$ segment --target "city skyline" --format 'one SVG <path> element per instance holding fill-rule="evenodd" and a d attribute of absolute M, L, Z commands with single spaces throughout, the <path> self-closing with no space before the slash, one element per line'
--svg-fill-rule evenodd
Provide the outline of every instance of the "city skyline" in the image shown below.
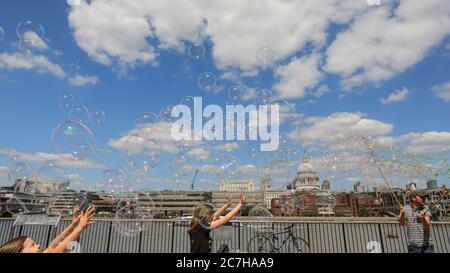
<path fill-rule="evenodd" d="M 450 185 L 450 125 L 447 118 L 450 114 L 450 38 L 448 8 L 445 1 L 384 1 L 382 6 L 368 5 L 367 0 L 335 1 L 265 1 L 261 3 L 242 3 L 238 1 L 222 1 L 209 5 L 193 1 L 177 1 L 176 5 L 158 1 L 150 3 L 138 0 L 109 2 L 105 0 L 81 1 L 79 5 L 68 5 L 66 1 L 43 0 L 37 6 L 30 0 L 0 3 L 4 15 L 0 19 L 0 123 L 4 126 L 0 138 L 0 186 L 10 185 L 11 158 L 15 156 L 30 165 L 40 179 L 59 170 L 87 189 L 95 189 L 107 170 L 122 169 L 133 188 L 189 189 L 195 173 L 197 189 L 218 188 L 220 179 L 254 179 L 257 186 L 264 175 L 270 175 L 275 188 L 284 188 L 295 179 L 305 149 L 311 157 L 311 163 L 321 181 L 329 179 L 332 189 L 351 189 L 358 180 L 371 187 L 385 184 L 361 139 L 361 135 L 369 137 L 374 152 L 390 184 L 403 187 L 412 181 L 422 186 L 438 172 L 437 183 Z M 167 129 L 168 105 L 189 104 L 192 97 L 201 96 L 205 104 L 225 105 L 232 103 L 247 105 L 266 102 L 268 94 L 280 108 L 280 150 L 267 154 L 259 152 L 260 141 L 183 143 L 172 141 Z M 67 120 L 82 118 L 92 135 L 95 152 L 78 161 L 65 157 L 52 137 L 56 126 Z M 163 151 L 151 162 L 134 155 L 131 151 L 148 139 L 155 140 Z M 66 109 L 61 101 L 63 94 L 69 94 L 72 109 Z M 142 113 L 153 113 L 161 117 L 156 121 Z M 232 10 L 236 13 L 230 21 L 228 15 Z M 86 107 L 91 115 L 86 119 Z M 50 160 L 57 166 L 48 166 Z"/>

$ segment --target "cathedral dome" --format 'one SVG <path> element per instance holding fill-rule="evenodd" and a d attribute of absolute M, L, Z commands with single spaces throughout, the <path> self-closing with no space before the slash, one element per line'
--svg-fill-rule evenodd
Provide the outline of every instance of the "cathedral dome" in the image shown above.
<path fill-rule="evenodd" d="M 309 162 L 309 160 L 308 156 L 305 151 L 302 163 L 300 164 L 298 168 L 298 172 L 314 172 L 314 168 L 312 164 L 312 163 Z"/>

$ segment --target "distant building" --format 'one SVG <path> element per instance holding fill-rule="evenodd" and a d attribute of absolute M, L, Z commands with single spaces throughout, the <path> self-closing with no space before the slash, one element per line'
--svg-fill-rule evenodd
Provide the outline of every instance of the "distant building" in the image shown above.
<path fill-rule="evenodd" d="M 155 218 L 173 217 L 187 215 L 192 215 L 195 207 L 203 203 L 211 203 L 211 192 L 199 191 L 176 191 L 166 190 L 164 191 L 148 191 L 130 192 L 112 196 L 103 192 L 89 192 L 87 195 L 92 204 L 96 207 L 97 215 L 109 217 L 114 216 L 115 214 L 118 202 L 122 200 L 131 200 L 136 203 L 139 209 L 149 212 Z"/>
<path fill-rule="evenodd" d="M 322 191 L 330 191 L 331 187 L 330 186 L 330 181 L 328 180 L 324 180 L 322 183 L 321 187 Z"/>
<path fill-rule="evenodd" d="M 320 190 L 321 186 L 320 185 L 319 178 L 316 173 L 313 166 L 309 161 L 309 158 L 305 150 L 302 163 L 299 165 L 297 175 L 293 182 L 293 183 L 295 187 L 296 191 L 305 191 Z"/>
<path fill-rule="evenodd" d="M 268 209 L 272 209 L 271 204 L 272 199 L 278 198 L 282 195 L 288 193 L 284 190 L 267 190 L 263 192 L 263 196 L 265 207 Z"/>
<path fill-rule="evenodd" d="M 364 192 L 364 187 L 362 183 L 362 182 L 359 181 L 355 184 L 354 184 L 353 188 L 355 193 L 360 193 Z"/>
<path fill-rule="evenodd" d="M 435 179 L 431 179 L 433 180 L 429 180 L 425 183 L 427 184 L 427 188 L 428 190 L 437 189 L 438 187 L 437 180 Z"/>
<path fill-rule="evenodd" d="M 267 191 L 272 189 L 272 187 L 271 178 L 268 176 L 264 176 L 261 181 L 261 185 L 260 190 L 263 191 Z"/>
<path fill-rule="evenodd" d="M 247 180 L 226 180 L 222 179 L 219 184 L 219 191 L 224 192 L 252 192 L 255 190 L 253 178 L 252 180 L 251 178 Z"/>

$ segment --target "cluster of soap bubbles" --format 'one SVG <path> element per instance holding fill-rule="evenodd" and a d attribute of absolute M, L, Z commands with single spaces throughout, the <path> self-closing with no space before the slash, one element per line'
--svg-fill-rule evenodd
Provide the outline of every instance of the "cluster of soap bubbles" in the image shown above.
<path fill-rule="evenodd" d="M 381 170 L 387 179 L 390 185 L 402 186 L 411 181 L 423 182 L 441 175 L 445 176 L 446 170 L 442 166 L 446 158 L 440 158 L 435 160 L 419 155 L 401 147 L 399 147 L 375 137 L 364 137 L 343 132 L 336 132 L 334 140 L 321 146 L 321 150 L 323 155 L 316 163 L 319 170 L 324 170 L 340 176 L 344 179 L 347 177 L 358 177 L 366 183 L 372 185 L 385 184 L 379 170 Z"/>
<path fill-rule="evenodd" d="M 57 100 L 59 106 L 67 112 L 69 116 L 69 120 L 78 122 L 88 126 L 91 121 L 98 125 L 102 124 L 105 121 L 106 117 L 105 113 L 101 110 L 96 109 L 91 111 L 85 106 L 76 104 L 72 95 L 67 93 L 63 93 Z"/>
<path fill-rule="evenodd" d="M 78 161 L 92 159 L 96 156 L 100 156 L 104 155 L 101 150 L 97 150 L 95 135 L 91 128 L 92 127 L 91 122 L 97 126 L 103 123 L 106 118 L 105 113 L 101 110 L 96 110 L 90 111 L 84 106 L 75 104 L 73 96 L 67 93 L 63 93 L 57 100 L 59 106 L 69 113 L 69 119 L 60 123 L 53 129 L 50 142 L 52 147 L 55 152 L 67 159 L 72 159 Z M 104 158 L 99 158 L 103 161 L 104 161 Z"/>
<path fill-rule="evenodd" d="M 125 146 L 127 149 L 124 153 L 124 160 L 126 168 L 142 174 L 148 173 L 160 163 L 160 158 L 163 152 L 163 147 L 161 143 L 157 140 L 152 138 L 145 138 L 138 135 L 131 135 L 126 138 L 125 142 Z"/>
<path fill-rule="evenodd" d="M 64 169 L 54 161 L 51 160 L 39 165 L 35 169 L 28 163 L 19 156 L 14 156 L 7 162 L 8 170 L 8 176 L 11 183 L 13 183 L 13 189 L 14 195 L 7 204 L 6 209 L 10 214 L 45 213 L 65 215 L 70 214 L 74 207 L 78 207 L 85 206 L 86 198 L 81 194 L 86 188 L 84 184 L 80 179 L 76 179 L 65 173 Z M 25 194 L 29 194 L 33 195 L 33 202 L 26 198 L 21 198 Z M 67 207 L 61 207 L 61 198 L 63 195 L 64 203 Z M 58 210 L 54 209 L 56 203 L 58 203 Z M 73 198 L 73 200 L 68 199 Z"/>
<path fill-rule="evenodd" d="M 146 221 L 153 219 L 158 210 L 151 196 L 147 193 L 138 191 L 134 191 L 129 193 L 118 200 L 116 208 L 115 217 L 114 230 L 123 236 L 135 236 L 149 229 L 149 222 Z"/>

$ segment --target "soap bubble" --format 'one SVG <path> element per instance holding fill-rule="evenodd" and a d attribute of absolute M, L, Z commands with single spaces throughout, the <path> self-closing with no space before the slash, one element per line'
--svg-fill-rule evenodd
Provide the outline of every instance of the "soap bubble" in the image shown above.
<path fill-rule="evenodd" d="M 98 191 L 102 191 L 104 192 L 113 194 L 118 193 L 122 193 L 127 190 L 128 190 L 128 185 L 126 177 L 123 171 L 119 169 L 110 169 L 105 171 L 104 171 L 98 181 L 97 180 L 96 189 Z"/>
<path fill-rule="evenodd" d="M 46 49 L 47 47 L 43 41 L 44 34 L 44 30 L 41 24 L 35 22 L 29 21 L 22 21 L 17 25 L 16 29 L 16 33 L 19 38 L 19 49 L 27 53 L 31 53 L 32 49 Z"/>
<path fill-rule="evenodd" d="M 256 95 L 254 100 L 256 105 L 265 105 L 271 103 L 272 99 L 273 99 L 273 95 L 269 90 L 265 89 L 261 89 Z"/>
<path fill-rule="evenodd" d="M 241 99 L 243 92 L 242 88 L 240 86 L 236 85 L 235 86 L 231 86 L 228 90 L 228 96 L 232 101 L 236 101 L 240 99 Z"/>
<path fill-rule="evenodd" d="M 180 104 L 185 105 L 191 109 L 191 112 L 194 108 L 194 97 L 190 96 L 187 96 L 183 98 L 180 102 Z"/>
<path fill-rule="evenodd" d="M 153 113 L 146 112 L 141 114 L 140 114 L 136 120 L 135 123 L 136 126 L 148 126 L 148 125 L 156 123 L 158 121 L 158 117 Z"/>
<path fill-rule="evenodd" d="M 11 182 L 14 183 L 19 180 L 29 180 L 33 178 L 34 174 L 32 167 L 25 162 L 19 159 L 18 157 L 14 156 L 10 161 L 8 164 L 8 177 Z"/>
<path fill-rule="evenodd" d="M 101 110 L 94 110 L 91 114 L 91 119 L 96 122 L 97 125 L 99 125 L 104 122 L 106 118 L 105 113 Z"/>
<path fill-rule="evenodd" d="M 164 107 L 163 107 L 160 112 L 159 117 L 162 121 L 167 122 L 171 122 L 175 121 L 175 118 L 172 117 L 172 112 L 173 106 L 169 105 L 168 105 Z"/>
<path fill-rule="evenodd" d="M 217 81 L 216 77 L 213 73 L 207 72 L 205 72 L 200 75 L 198 79 L 198 84 L 200 88 L 201 89 L 205 91 L 213 91 L 216 89 L 217 85 Z"/>
<path fill-rule="evenodd" d="M 55 152 L 59 154 L 72 157 L 74 155 L 79 155 L 78 159 L 81 159 L 80 148 L 82 148 L 81 143 L 84 145 L 89 144 L 95 151 L 96 143 L 94 135 L 90 129 L 83 124 L 79 122 L 70 120 L 62 122 L 57 125 L 52 132 L 51 138 L 50 142 Z"/>
<path fill-rule="evenodd" d="M 84 142 L 79 143 L 75 144 L 71 152 L 71 154 L 75 160 L 84 160 L 92 157 L 95 153 L 95 149 L 90 143 Z"/>
<path fill-rule="evenodd" d="M 6 201 L 6 209 L 9 213 L 13 215 L 20 214 L 24 214 L 29 212 L 23 201 L 18 198 L 11 198 Z"/>
<path fill-rule="evenodd" d="M 70 109 L 69 114 L 70 120 L 76 121 L 81 123 L 85 124 L 89 121 L 90 115 L 88 109 L 84 106 L 75 106 Z"/>
<path fill-rule="evenodd" d="M 248 215 L 250 217 L 273 217 L 273 216 L 268 209 L 264 208 L 266 207 L 255 206 L 249 210 Z"/>
<path fill-rule="evenodd" d="M 38 38 L 41 38 L 41 40 L 44 35 L 44 30 L 41 24 L 31 21 L 27 20 L 29 21 L 25 21 L 19 22 L 19 23 L 16 28 L 16 33 L 19 39 L 24 39 L 26 35 L 26 34 L 31 32 L 36 34 Z"/>
<path fill-rule="evenodd" d="M 195 43 L 191 45 L 188 50 L 188 53 L 191 58 L 195 60 L 198 60 L 204 57 L 205 53 L 205 48 L 202 43 Z"/>
<path fill-rule="evenodd" d="M 163 151 L 161 143 L 153 139 L 146 139 L 142 145 L 142 152 L 145 156 L 152 157 L 159 157 Z"/>
<path fill-rule="evenodd" d="M 54 161 L 48 161 L 41 167 L 39 169 L 37 173 L 37 181 L 47 183 L 57 183 L 57 184 L 61 183 L 65 175 L 63 169 L 58 166 Z"/>
<path fill-rule="evenodd" d="M 142 192 L 137 192 L 126 198 L 120 199 L 118 203 L 116 208 L 115 219 L 120 221 L 114 221 L 114 227 L 117 232 L 124 236 L 134 236 L 146 230 L 149 222 L 146 220 L 153 219 L 157 211 L 155 203 L 149 194 Z M 124 220 L 130 220 L 128 221 L 122 221 Z"/>
<path fill-rule="evenodd" d="M 266 46 L 262 47 L 257 51 L 256 57 L 259 64 L 263 66 L 267 66 L 271 64 L 273 61 L 274 57 L 274 53 L 272 49 Z"/>
<path fill-rule="evenodd" d="M 70 94 L 64 93 L 66 94 L 61 95 L 58 99 L 58 105 L 64 109 L 68 111 L 73 108 L 74 100 L 73 96 Z"/>

